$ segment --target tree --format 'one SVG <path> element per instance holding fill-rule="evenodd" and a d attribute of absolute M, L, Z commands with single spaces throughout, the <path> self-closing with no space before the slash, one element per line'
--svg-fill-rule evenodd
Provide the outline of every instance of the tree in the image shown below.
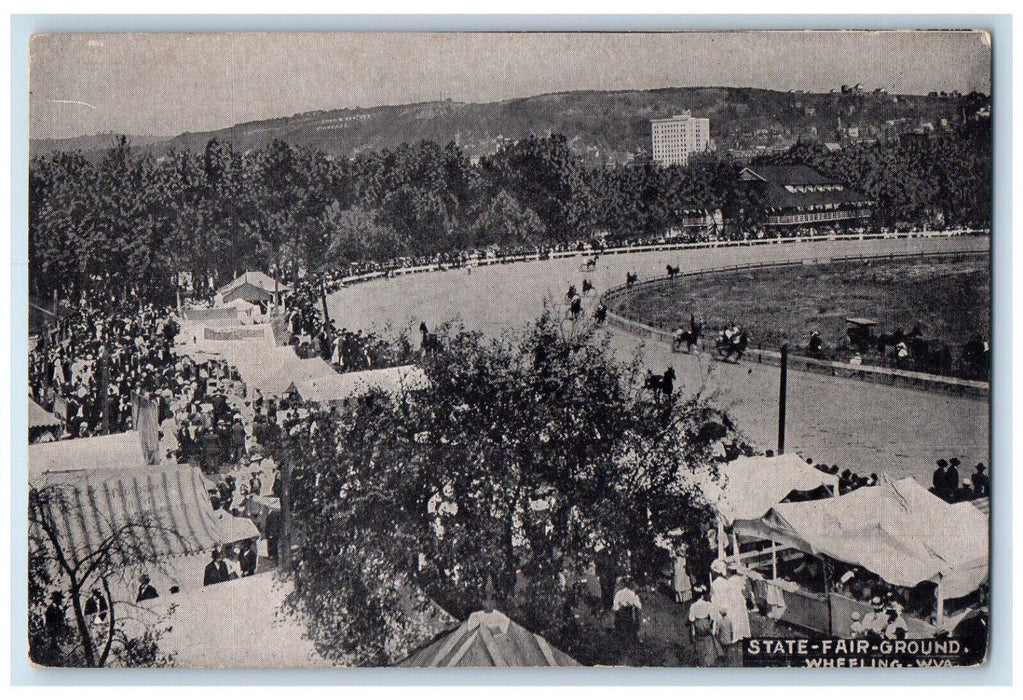
<path fill-rule="evenodd" d="M 500 609 L 572 652 L 580 640 L 572 635 L 563 577 L 575 578 L 599 550 L 607 587 L 618 573 L 629 572 L 642 582 L 655 580 L 668 555 L 656 546 L 657 537 L 675 528 L 703 533 L 711 521 L 692 475 L 710 468 L 711 434 L 705 424 L 732 425 L 699 397 L 683 402 L 654 402 L 638 388 L 638 363 L 618 365 L 606 344 L 595 341 L 590 330 L 568 333 L 547 313 L 523 333 L 490 341 L 465 329 L 441 328 L 442 350 L 426 362 L 430 387 L 395 399 L 376 393 L 340 413 L 315 413 L 275 449 L 275 459 L 291 467 L 295 518 L 301 532 L 294 604 L 311 620 L 310 633 L 325 653 L 362 663 L 398 660 L 393 654 L 414 636 L 418 617 L 404 608 L 398 590 L 416 602 L 415 611 L 429 598 L 459 618 L 479 608 L 491 592 Z"/>
<path fill-rule="evenodd" d="M 130 594 L 138 574 L 159 564 L 151 535 L 176 539 L 177 533 L 153 525 L 146 516 L 111 521 L 96 541 L 76 542 L 62 526 L 60 515 L 76 507 L 72 488 L 54 483 L 29 489 L 29 654 L 34 661 L 43 665 L 101 667 L 108 666 L 115 660 L 122 666 L 143 666 L 166 665 L 171 659 L 159 653 L 160 619 L 153 612 L 136 605 Z M 60 625 L 47 618 L 46 604 L 54 592 L 69 594 L 71 624 L 64 622 L 64 609 L 60 610 Z M 107 605 L 105 619 L 91 619 L 86 610 L 88 597 L 98 588 Z"/>
<path fill-rule="evenodd" d="M 389 225 L 379 223 L 372 213 L 358 207 L 342 211 L 335 207 L 330 207 L 323 213 L 322 226 L 329 232 L 330 240 L 327 255 L 332 264 L 344 264 L 373 260 L 388 260 L 407 253 L 408 245 Z"/>

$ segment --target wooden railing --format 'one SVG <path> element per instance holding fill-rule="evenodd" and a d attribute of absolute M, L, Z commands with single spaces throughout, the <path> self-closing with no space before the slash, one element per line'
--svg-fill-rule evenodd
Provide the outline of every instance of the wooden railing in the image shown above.
<path fill-rule="evenodd" d="M 560 259 L 572 257 L 591 257 L 597 253 L 601 255 L 616 255 L 643 252 L 752 247 L 826 241 L 899 240 L 919 238 L 948 238 L 967 235 L 989 235 L 989 230 L 958 229 L 945 231 L 875 232 L 852 234 L 825 234 L 806 236 L 754 239 L 737 241 L 733 240 L 678 243 L 667 241 L 662 243 L 608 248 L 598 251 L 592 249 L 557 251 L 549 253 L 550 259 Z M 343 278 L 341 283 L 348 285 L 390 276 L 399 276 L 450 269 L 452 265 L 432 263 L 426 265 L 380 270 Z M 472 259 L 467 263 L 476 266 L 484 266 L 541 260 L 539 252 L 486 258 Z"/>

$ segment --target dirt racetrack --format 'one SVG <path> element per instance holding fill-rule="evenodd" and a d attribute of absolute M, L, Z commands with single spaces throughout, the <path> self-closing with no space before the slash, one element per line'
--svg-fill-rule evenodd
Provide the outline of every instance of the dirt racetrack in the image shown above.
<path fill-rule="evenodd" d="M 753 262 L 826 259 L 848 255 L 877 255 L 912 252 L 952 252 L 988 250 L 988 237 L 948 238 L 794 243 L 748 247 L 636 253 L 601 257 L 596 271 L 580 272 L 581 257 L 474 268 L 470 273 L 461 269 L 376 280 L 340 290 L 330 297 L 329 306 L 334 322 L 347 328 L 410 330 L 415 341 L 420 320 L 432 328 L 453 318 L 491 335 L 524 325 L 538 315 L 546 297 L 560 304 L 570 283 L 579 288 L 587 277 L 600 293 L 623 282 L 627 271 L 637 271 L 641 280 L 664 275 L 665 264 L 680 265 L 683 271 Z M 789 371 L 786 450 L 865 474 L 884 471 L 895 477 L 912 475 L 928 486 L 936 458 L 958 456 L 964 477 L 978 461 L 988 464 L 989 416 L 987 401 Z M 681 392 L 713 392 L 717 404 L 727 409 L 748 436 L 764 448 L 776 448 L 777 426 L 778 368 L 745 363 L 737 365 L 715 362 L 707 355 L 671 354 L 666 346 L 654 342 L 644 347 L 640 340 L 620 330 L 611 330 L 613 347 L 623 359 L 641 348 L 646 365 L 659 373 L 672 363 L 677 373 Z M 588 299 L 588 306 L 596 305 L 596 294 Z"/>

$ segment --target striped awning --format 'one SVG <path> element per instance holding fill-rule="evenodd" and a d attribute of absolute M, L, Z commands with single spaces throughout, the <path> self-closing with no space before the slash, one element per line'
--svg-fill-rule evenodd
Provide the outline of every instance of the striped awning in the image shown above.
<path fill-rule="evenodd" d="M 66 554 L 81 562 L 115 534 L 124 541 L 121 558 L 153 560 L 208 551 L 213 547 L 259 535 L 251 520 L 243 533 L 234 519 L 229 522 L 216 516 L 199 469 L 172 464 L 149 467 L 48 472 L 30 480 L 34 497 L 31 504 L 38 504 L 38 512 L 32 513 L 32 521 L 44 518 L 54 526 Z"/>

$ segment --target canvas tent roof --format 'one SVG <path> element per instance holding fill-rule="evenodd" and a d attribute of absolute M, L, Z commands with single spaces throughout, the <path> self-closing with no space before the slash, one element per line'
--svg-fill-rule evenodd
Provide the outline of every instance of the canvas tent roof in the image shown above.
<path fill-rule="evenodd" d="M 123 468 L 127 466 L 140 468 L 146 463 L 140 436 L 136 430 L 123 433 L 29 445 L 27 457 L 30 478 L 45 472 L 61 472 L 70 470 Z"/>
<path fill-rule="evenodd" d="M 258 388 L 265 395 L 280 395 L 286 393 L 290 388 L 303 382 L 320 378 L 328 378 L 337 374 L 330 364 L 318 357 L 306 359 L 299 359 L 291 348 L 287 348 L 291 354 L 289 359 L 271 366 L 262 372 L 253 372 L 251 378 L 247 378 L 242 374 L 248 384 L 253 388 Z"/>
<path fill-rule="evenodd" d="M 216 308 L 187 308 L 182 310 L 181 317 L 183 322 L 218 326 L 223 325 L 236 325 L 238 320 L 236 308 L 226 307 L 218 307 Z"/>
<path fill-rule="evenodd" d="M 203 552 L 219 545 L 259 535 L 251 521 L 243 523 L 218 517 L 213 509 L 199 468 L 170 464 L 153 467 L 98 469 L 46 473 L 30 479 L 32 487 L 48 493 L 47 508 L 70 553 L 79 558 L 87 556 L 97 544 L 120 528 L 132 524 L 145 524 L 145 528 L 133 527 L 131 537 L 140 542 L 147 552 L 158 558 Z"/>
<path fill-rule="evenodd" d="M 160 639 L 161 652 L 175 654 L 176 665 L 187 668 L 297 668 L 328 667 L 334 665 L 318 653 L 312 641 L 307 638 L 305 624 L 284 610 L 284 599 L 290 592 L 292 583 L 279 580 L 271 571 L 218 584 L 194 589 L 154 600 L 150 605 L 161 610 L 172 603 L 175 607 L 167 625 L 169 629 Z"/>
<path fill-rule="evenodd" d="M 237 298 L 226 303 L 224 307 L 218 307 L 221 308 L 233 308 L 240 314 L 242 313 L 251 315 L 252 311 L 259 308 L 254 304 L 241 298 Z"/>
<path fill-rule="evenodd" d="M 425 388 L 428 384 L 428 378 L 421 368 L 412 365 L 357 372 L 349 372 L 297 382 L 296 388 L 302 400 L 323 403 L 344 400 L 362 395 L 377 388 L 393 395 L 405 391 Z"/>
<path fill-rule="evenodd" d="M 943 597 L 953 598 L 968 594 L 977 588 L 988 574 L 988 518 L 970 503 L 949 504 L 929 492 L 910 477 L 894 482 L 885 475 L 878 486 L 861 488 L 836 498 L 776 505 L 759 523 L 750 523 L 749 532 L 787 542 L 805 551 L 822 554 L 847 563 L 861 566 L 894 585 L 911 587 L 925 581 L 941 581 Z"/>
<path fill-rule="evenodd" d="M 37 428 L 56 427 L 60 426 L 61 422 L 59 418 L 46 410 L 31 398 L 28 398 L 28 427 L 31 429 Z"/>
<path fill-rule="evenodd" d="M 455 629 L 441 636 L 400 663 L 402 667 L 573 667 L 581 665 L 562 651 L 550 645 L 544 638 L 529 631 L 498 611 L 476 611 Z"/>
<path fill-rule="evenodd" d="M 739 520 L 751 520 L 761 518 L 774 506 L 780 503 L 793 491 L 811 491 L 821 486 L 838 488 L 838 477 L 818 470 L 793 453 L 786 453 L 773 457 L 758 456 L 752 457 L 741 457 L 722 466 L 717 480 L 708 479 L 701 487 L 705 496 L 727 523 Z"/>
<path fill-rule="evenodd" d="M 222 287 L 216 292 L 219 296 L 224 297 L 230 292 L 244 284 L 248 284 L 258 289 L 261 289 L 272 294 L 275 292 L 275 288 L 282 293 L 290 291 L 290 287 L 282 283 L 276 281 L 271 277 L 259 271 L 247 271 Z"/>
<path fill-rule="evenodd" d="M 239 299 L 245 300 L 250 302 L 271 301 L 274 297 L 274 292 L 248 283 L 244 283 L 217 297 L 220 304 L 226 304 L 232 301 Z"/>

